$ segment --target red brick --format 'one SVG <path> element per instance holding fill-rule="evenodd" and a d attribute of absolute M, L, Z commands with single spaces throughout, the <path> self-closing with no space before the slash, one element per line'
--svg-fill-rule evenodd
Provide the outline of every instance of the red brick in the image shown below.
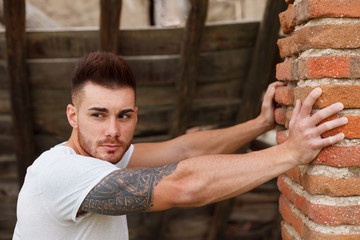
<path fill-rule="evenodd" d="M 279 210 L 284 220 L 288 223 L 292 225 L 298 234 L 302 237 L 304 236 L 304 224 L 299 216 L 294 213 L 291 208 L 288 201 L 287 201 L 283 195 L 281 195 L 279 199 Z"/>
<path fill-rule="evenodd" d="M 284 226 L 284 221 L 282 221 L 281 224 L 281 230 L 282 236 L 282 240 L 296 240 L 296 238 L 291 234 L 290 234 Z"/>
<path fill-rule="evenodd" d="M 284 108 L 276 108 L 275 111 L 275 119 L 276 123 L 281 125 L 285 125 L 286 121 L 286 109 Z"/>
<path fill-rule="evenodd" d="M 297 77 L 293 75 L 297 73 L 298 72 L 293 69 L 294 64 L 294 60 L 289 60 L 284 62 L 283 62 L 276 65 L 276 77 L 278 80 L 287 81 L 291 81 L 296 80 Z"/>
<path fill-rule="evenodd" d="M 345 167 L 360 166 L 360 146 L 356 145 L 357 146 L 330 146 L 322 149 L 318 156 L 310 164 L 319 165 L 324 165 L 336 167 Z M 279 145 L 284 142 L 288 139 L 287 131 L 278 131 L 276 136 L 276 140 Z"/>
<path fill-rule="evenodd" d="M 275 93 L 275 98 L 274 98 L 276 102 L 285 105 L 293 105 L 294 101 L 294 88 L 288 87 L 277 87 Z"/>
<path fill-rule="evenodd" d="M 281 175 L 278 179 L 278 187 L 281 192 L 286 199 L 295 205 L 295 207 L 308 217 L 314 222 L 319 224 L 336 226 L 341 225 L 360 225 L 360 205 L 337 206 L 317 204 L 311 203 L 309 200 L 295 192 L 284 180 L 284 175 Z"/>
<path fill-rule="evenodd" d="M 283 33 L 288 34 L 292 32 L 297 24 L 296 17 L 296 9 L 294 5 L 293 4 L 289 4 L 287 10 L 279 14 L 279 18 L 281 26 Z"/>
<path fill-rule="evenodd" d="M 297 7 L 297 20 L 302 22 L 311 19 L 315 18 L 334 17 L 360 17 L 360 2 L 357 0 L 347 0 L 343 1 L 335 0 L 304 0 L 298 2 Z"/>
<path fill-rule="evenodd" d="M 285 115 L 285 122 L 281 124 L 279 123 L 277 124 L 284 125 L 286 129 L 287 128 L 289 127 L 289 123 L 291 119 L 292 115 L 292 112 L 294 111 L 287 109 Z"/>
<path fill-rule="evenodd" d="M 306 190 L 312 194 L 316 194 L 325 195 L 333 197 L 348 196 L 360 196 L 360 189 L 353 186 L 360 186 L 360 177 L 354 177 L 343 179 L 345 178 L 337 178 L 318 175 L 314 175 L 304 174 L 302 181 L 301 181 L 303 186 Z"/>
<path fill-rule="evenodd" d="M 318 57 L 312 57 L 307 59 L 303 59 L 295 61 L 294 59 L 288 60 L 284 62 L 277 64 L 276 69 L 276 79 L 283 81 L 289 81 L 309 79 L 334 78 L 348 78 L 355 79 L 360 77 L 360 57 L 354 56 L 322 56 Z"/>
<path fill-rule="evenodd" d="M 282 216 L 285 221 L 293 226 L 302 239 L 311 240 L 330 240 L 328 239 L 335 240 L 356 240 L 360 239 L 360 234 L 353 233 L 345 234 L 341 234 L 341 232 L 332 234 L 326 234 L 315 231 L 309 228 L 306 224 L 307 223 L 303 223 L 301 219 L 297 214 L 293 212 L 289 204 L 290 204 L 282 195 L 279 200 L 279 209 Z M 336 232 L 336 227 L 335 230 Z"/>
<path fill-rule="evenodd" d="M 313 175 L 306 173 L 302 173 L 299 167 L 295 167 L 284 174 L 293 181 L 299 184 L 308 192 L 315 195 L 325 195 L 333 197 L 348 196 L 360 196 L 360 189 L 355 187 L 360 185 L 360 178 L 356 177 L 340 178 L 331 177 L 320 175 Z"/>
<path fill-rule="evenodd" d="M 310 229 L 305 225 L 304 228 L 304 239 L 313 240 L 330 240 L 328 239 L 335 240 L 359 240 L 360 238 L 360 234 L 353 233 L 345 234 L 326 234 L 314 231 Z"/>
<path fill-rule="evenodd" d="M 291 169 L 286 172 L 285 171 L 285 175 L 293 181 L 297 183 L 302 184 L 303 182 L 303 175 L 299 167 L 296 167 Z"/>
<path fill-rule="evenodd" d="M 318 25 L 308 26 L 296 31 L 290 36 L 278 40 L 278 44 L 280 52 L 280 56 L 283 58 L 290 56 L 295 55 L 302 51 L 313 48 L 322 49 L 326 49 L 330 48 L 335 49 L 351 49 L 360 47 L 360 38 L 358 37 L 360 34 L 360 24 L 343 24 L 339 25 L 333 24 L 327 25 Z"/>
<path fill-rule="evenodd" d="M 322 150 L 316 158 L 312 162 L 312 164 L 323 165 L 325 165 L 337 167 L 343 167 L 360 166 L 360 146 L 330 146 L 332 147 L 327 147 Z"/>
<path fill-rule="evenodd" d="M 322 56 L 320 57 L 313 57 L 306 60 L 300 61 L 298 63 L 299 79 L 309 79 L 332 78 L 350 78 L 350 60 L 349 56 Z"/>
<path fill-rule="evenodd" d="M 345 108 L 360 108 L 360 85 L 321 85 L 320 87 L 323 91 L 322 95 L 319 98 L 314 104 L 314 108 L 323 108 L 337 102 L 343 103 Z M 302 87 L 298 88 L 295 88 L 294 93 L 295 99 L 299 99 L 303 101 L 313 88 L 311 87 Z"/>
<path fill-rule="evenodd" d="M 334 135 L 341 132 L 344 133 L 345 137 L 348 139 L 360 138 L 360 116 L 348 116 L 346 115 L 344 116 L 348 118 L 348 122 L 346 125 L 333 129 L 322 134 L 322 137 L 326 137 Z M 333 116 L 328 118 L 324 121 L 328 121 L 333 119 L 343 117 L 341 116 Z"/>

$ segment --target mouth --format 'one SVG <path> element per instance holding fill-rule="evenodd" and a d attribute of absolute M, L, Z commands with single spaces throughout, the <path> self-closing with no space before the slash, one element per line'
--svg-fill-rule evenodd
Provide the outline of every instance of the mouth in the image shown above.
<path fill-rule="evenodd" d="M 110 151 L 113 152 L 119 149 L 120 147 L 120 145 L 110 144 L 104 144 L 100 146 L 106 150 L 106 151 Z"/>

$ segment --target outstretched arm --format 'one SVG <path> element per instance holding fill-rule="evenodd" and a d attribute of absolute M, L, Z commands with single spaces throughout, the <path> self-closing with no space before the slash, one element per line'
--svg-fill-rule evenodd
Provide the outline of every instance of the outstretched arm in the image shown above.
<path fill-rule="evenodd" d="M 257 186 L 300 164 L 308 163 L 317 155 L 322 148 L 342 140 L 345 136 L 341 134 L 325 138 L 320 137 L 324 132 L 347 123 L 347 118 L 339 118 L 318 125 L 321 121 L 343 109 L 342 104 L 334 104 L 311 115 L 312 106 L 321 93 L 321 88 L 314 89 L 303 103 L 297 102 L 289 127 L 289 138 L 285 143 L 260 151 L 237 155 L 206 155 L 194 157 L 167 166 L 138 169 L 126 169 L 115 171 L 101 181 L 88 195 L 81 206 L 82 211 L 113 215 L 118 215 L 142 211 L 157 211 L 175 207 L 182 207 L 199 206 L 227 199 L 248 191 Z"/>
<path fill-rule="evenodd" d="M 128 167 L 142 167 L 159 166 L 174 163 L 195 156 L 215 154 L 224 154 L 233 153 L 245 144 L 249 142 L 265 132 L 275 127 L 274 116 L 274 105 L 273 100 L 276 87 L 284 85 L 284 83 L 276 82 L 269 85 L 264 97 L 260 115 L 254 119 L 228 128 L 212 130 L 202 131 L 186 134 L 168 141 L 157 143 L 145 143 L 135 144 L 135 149 L 131 160 Z"/>

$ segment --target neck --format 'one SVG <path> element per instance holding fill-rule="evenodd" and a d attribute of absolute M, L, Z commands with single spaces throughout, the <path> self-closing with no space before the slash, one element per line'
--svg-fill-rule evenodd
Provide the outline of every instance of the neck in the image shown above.
<path fill-rule="evenodd" d="M 78 140 L 78 132 L 74 129 L 73 128 L 71 135 L 69 139 L 65 144 L 65 146 L 71 147 L 77 154 L 85 156 L 89 156 L 81 147 Z"/>

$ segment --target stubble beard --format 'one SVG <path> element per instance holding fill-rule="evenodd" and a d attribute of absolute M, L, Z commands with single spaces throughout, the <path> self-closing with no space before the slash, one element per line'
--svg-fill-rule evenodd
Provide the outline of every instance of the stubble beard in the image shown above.
<path fill-rule="evenodd" d="M 78 141 L 80 145 L 80 146 L 89 156 L 115 164 L 119 162 L 129 148 L 132 142 L 132 139 L 127 143 L 120 141 L 116 138 L 109 138 L 98 140 L 94 143 L 94 146 L 92 146 L 92 142 L 85 137 L 81 132 L 79 132 L 78 137 Z M 120 145 L 123 150 L 122 151 L 118 156 L 115 156 L 115 151 L 107 151 L 103 157 L 97 150 L 98 148 L 102 143 L 115 143 Z"/>

